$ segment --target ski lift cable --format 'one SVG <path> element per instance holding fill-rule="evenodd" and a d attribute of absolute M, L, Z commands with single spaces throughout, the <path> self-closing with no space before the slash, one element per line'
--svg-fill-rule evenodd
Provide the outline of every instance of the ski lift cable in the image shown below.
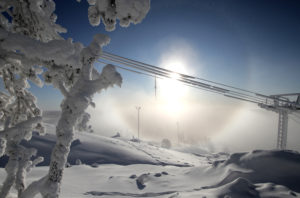
<path fill-rule="evenodd" d="M 123 64 L 129 64 L 126 66 L 128 66 L 132 67 L 136 69 L 140 69 L 144 71 L 151 72 L 149 71 L 154 72 L 159 74 L 169 75 L 173 73 L 171 73 L 166 71 L 158 70 L 151 68 L 149 68 L 139 64 L 140 63 L 135 62 L 131 62 L 117 58 L 104 55 L 103 54 L 102 58 L 113 62 L 117 62 Z"/>
<path fill-rule="evenodd" d="M 238 92 L 230 90 L 225 89 L 220 87 L 212 86 L 208 84 L 197 81 L 184 78 L 182 78 L 177 79 L 177 80 L 182 82 L 200 86 L 208 89 L 219 90 L 223 92 L 230 92 L 230 94 L 237 95 L 239 95 L 239 97 L 246 97 L 247 99 L 251 98 L 255 100 L 256 100 L 257 103 L 264 103 L 264 99 L 243 93 Z M 165 72 L 159 73 L 161 72 L 157 72 L 157 70 L 154 71 L 150 68 L 145 68 L 142 66 L 135 63 L 132 63 L 118 59 L 118 60 L 113 59 L 115 58 L 109 57 L 102 57 L 109 61 L 116 62 L 127 66 L 132 67 L 136 69 L 139 69 L 143 71 L 152 73 L 156 75 L 163 75 L 164 77 L 168 77 L 170 78 L 172 76 L 168 76 L 169 74 Z"/>
<path fill-rule="evenodd" d="M 111 61 L 121 63 L 119 64 L 124 64 L 127 66 L 132 67 L 136 69 L 140 69 L 140 70 L 148 72 L 153 73 L 156 75 L 161 75 L 166 76 L 166 75 L 170 78 L 172 74 L 177 73 L 175 72 L 170 72 L 166 70 L 163 71 L 155 70 L 151 68 L 146 68 L 143 66 L 139 65 L 136 63 L 134 63 L 126 61 L 119 59 L 115 60 L 117 59 L 110 57 L 105 57 L 105 59 L 107 59 Z M 202 87 L 209 88 L 221 91 L 226 92 L 230 91 L 223 88 L 212 86 L 208 84 L 197 81 L 185 78 L 184 76 L 179 76 L 179 78 L 175 80 L 177 80 L 186 83 L 197 85 Z"/>
<path fill-rule="evenodd" d="M 163 70 L 170 73 L 173 73 L 184 76 L 185 77 L 193 79 L 197 79 L 203 81 L 209 82 L 215 84 L 230 88 L 254 94 L 258 94 L 257 93 L 252 91 L 236 87 L 228 85 L 221 83 L 216 82 L 202 78 L 197 77 L 189 75 L 183 74 L 166 69 L 152 65 L 144 63 L 127 58 L 116 55 L 111 53 L 106 52 L 102 52 L 104 53 L 100 56 L 104 56 L 103 55 L 107 57 L 108 56 L 120 59 L 126 60 L 131 62 L 138 63 L 145 66 L 157 69 L 158 70 Z"/>
<path fill-rule="evenodd" d="M 224 90 L 226 89 L 216 87 L 214 86 L 210 86 L 209 84 L 205 84 L 200 82 L 195 81 L 189 82 L 192 80 L 184 79 L 178 79 L 178 81 L 180 81 L 186 84 L 186 83 L 194 85 L 198 85 L 197 87 L 199 86 L 203 88 L 205 88 L 205 90 L 209 90 L 210 89 L 218 92 L 219 93 L 224 94 L 224 92 L 229 92 L 229 90 Z M 257 103 L 264 103 L 264 101 L 260 98 L 256 98 L 252 96 L 241 93 L 230 91 L 230 93 L 226 95 L 238 95 L 238 97 L 234 97 L 234 98 L 247 97 L 244 99 L 248 100 L 250 99 L 253 103 L 254 101 Z M 109 61 L 116 62 L 120 64 L 122 64 L 130 67 L 133 65 L 126 63 L 125 63 L 121 61 L 115 61 L 109 58 Z M 161 75 L 164 77 L 171 78 L 171 76 L 164 74 L 156 73 L 156 72 L 153 74 L 157 75 Z M 152 71 L 146 70 L 146 72 L 154 73 Z M 138 67 L 139 66 L 134 66 L 134 68 Z M 145 71 L 143 68 L 141 70 Z M 200 84 L 200 85 L 198 84 L 199 82 Z"/>
<path fill-rule="evenodd" d="M 127 61 L 136 63 L 144 66 L 150 68 L 157 70 L 164 71 L 170 73 L 174 73 L 187 78 L 191 78 L 194 79 L 195 77 L 189 75 L 178 73 L 180 72 L 176 72 L 163 68 L 148 64 L 138 61 L 133 60 L 128 58 L 122 57 L 111 53 L 105 52 L 104 51 L 101 55 L 101 56 L 105 55 L 103 56 L 108 56 L 119 59 L 125 60 Z"/>
<path fill-rule="evenodd" d="M 133 61 L 129 62 L 125 60 L 123 60 L 119 58 L 118 57 L 116 61 L 116 59 L 110 56 L 111 57 L 107 57 L 105 56 L 102 58 L 109 59 L 111 61 L 115 61 L 119 63 L 126 64 L 128 66 L 133 66 L 134 68 L 139 67 L 138 69 L 144 70 L 145 71 L 143 66 L 137 64 L 137 62 L 133 63 L 131 63 L 135 61 Z M 248 94 L 243 93 L 230 90 L 227 90 L 229 93 L 229 91 L 235 94 L 247 96 L 246 97 L 254 98 L 259 101 L 264 102 L 262 98 L 256 97 L 256 95 L 252 96 Z M 224 88 L 217 87 L 204 83 L 197 81 L 192 80 L 190 79 L 186 79 L 186 78 L 184 79 L 192 82 L 201 83 L 202 83 L 203 86 L 206 86 L 215 89 L 221 89 L 225 90 Z M 170 75 L 171 74 L 176 73 L 178 72 L 173 72 L 169 70 L 165 70 L 164 72 L 166 75 L 165 71 L 168 71 Z M 149 69 L 152 70 L 149 68 L 147 68 L 148 73 L 149 71 Z M 155 72 L 157 71 L 156 69 Z M 140 68 L 141 67 L 143 68 Z M 156 74 L 157 76 L 157 73 Z"/>
<path fill-rule="evenodd" d="M 106 60 L 114 63 L 114 66 L 116 62 L 117 63 L 121 65 L 124 65 L 128 67 L 132 67 L 131 68 L 140 70 L 144 72 L 146 72 L 157 75 L 162 76 L 168 76 L 169 74 L 164 72 L 156 71 L 154 71 L 150 69 L 141 67 L 141 66 L 131 63 L 127 63 L 119 60 L 116 60 L 112 58 L 103 58 Z"/>
<path fill-rule="evenodd" d="M 114 66 L 120 69 L 135 73 L 148 76 L 152 77 L 156 77 L 153 75 L 149 74 L 138 71 L 137 71 L 130 69 L 119 66 L 115 64 L 114 65 Z M 108 64 L 110 63 L 105 63 L 107 62 L 97 60 L 97 62 L 104 64 Z"/>
<path fill-rule="evenodd" d="M 236 99 L 245 101 L 255 103 L 256 104 L 260 102 L 256 101 L 255 101 L 248 99 L 235 96 L 224 94 L 224 96 Z"/>
<path fill-rule="evenodd" d="M 171 74 L 170 76 L 169 74 L 164 72 L 154 71 L 150 69 L 148 69 L 141 67 L 138 65 L 131 63 L 124 62 L 119 60 L 115 60 L 110 58 L 107 58 L 106 60 L 123 65 L 136 69 L 139 69 L 145 72 L 147 72 L 155 75 L 160 76 L 167 78 L 171 78 Z M 201 87 L 208 88 L 212 87 L 210 85 L 195 81 L 188 81 L 185 79 L 179 79 L 181 78 L 177 79 L 179 81 L 188 83 L 200 86 Z M 222 88 L 213 87 L 212 89 L 217 89 L 222 90 Z"/>
<path fill-rule="evenodd" d="M 135 73 L 144 75 L 152 77 L 155 77 L 159 79 L 167 79 L 164 77 L 158 76 L 145 73 L 129 69 L 119 66 L 115 64 L 114 65 L 114 66 L 123 70 L 124 70 Z M 206 91 L 210 91 L 211 92 L 220 94 L 220 92 L 208 89 L 202 88 L 197 86 L 182 82 L 184 84 L 187 86 L 195 88 Z M 107 62 L 97 60 L 97 62 L 104 64 L 108 64 L 110 63 L 105 63 Z"/>
<path fill-rule="evenodd" d="M 261 94 L 251 91 L 248 90 L 235 87 L 220 83 L 204 79 L 205 78 L 201 78 L 183 74 L 155 66 L 144 63 L 130 59 L 126 58 L 113 54 L 106 52 L 104 52 L 100 55 L 105 59 L 109 59 L 112 61 L 116 61 L 121 62 L 121 61 L 133 64 L 137 66 L 138 65 L 141 67 L 146 68 L 148 71 L 151 67 L 156 72 L 160 72 L 172 74 L 178 74 L 181 78 L 196 79 L 203 81 L 209 82 L 215 84 L 241 91 L 248 93 L 254 94 L 256 96 L 261 97 L 265 99 L 269 99 L 275 101 L 281 102 L 285 102 L 300 108 L 300 106 L 292 102 L 289 102 L 285 100 L 283 100 L 277 97 L 273 97 Z M 232 92 L 234 91 L 232 90 L 231 90 Z M 243 93 L 238 93 L 241 94 Z"/>
<path fill-rule="evenodd" d="M 210 91 L 210 92 L 224 95 L 224 96 L 242 100 L 254 103 L 262 103 L 263 101 L 256 98 L 251 97 L 246 97 L 242 95 L 239 94 L 241 93 L 234 93 L 228 92 L 227 94 L 223 94 L 225 93 L 223 89 L 216 89 L 216 87 L 212 88 L 208 86 L 206 87 L 200 87 L 195 83 L 196 82 L 192 83 L 186 80 L 178 80 L 182 83 L 187 86 L 195 88 L 206 91 Z M 163 79 L 170 78 L 170 76 L 158 76 L 145 73 L 137 71 L 130 69 L 125 68 L 115 64 L 113 65 L 121 69 L 135 73 L 152 77 L 156 77 L 160 79 Z M 97 62 L 104 64 L 109 64 L 109 63 L 102 61 L 97 60 Z M 228 89 L 227 91 L 229 91 Z M 245 98 L 242 98 L 243 97 Z"/>
<path fill-rule="evenodd" d="M 106 58 L 111 61 L 120 63 L 121 64 L 125 64 L 127 66 L 132 67 L 136 69 L 139 69 L 143 71 L 152 73 L 156 75 L 162 75 L 166 77 L 166 76 L 170 78 L 172 73 L 161 72 L 156 70 L 154 72 L 152 69 L 146 68 L 146 69 L 142 66 L 138 65 L 134 63 L 131 63 L 125 62 L 121 60 L 116 60 L 112 58 Z M 179 78 L 176 80 L 181 81 L 188 82 L 188 83 L 200 86 L 207 88 L 217 89 L 222 90 L 227 92 L 228 90 L 218 87 L 212 86 L 208 84 L 192 80 L 184 78 Z"/>
<path fill-rule="evenodd" d="M 191 82 L 183 79 L 179 79 L 177 80 L 185 84 L 189 84 L 199 88 L 200 87 L 205 89 L 206 90 L 213 90 L 218 92 L 219 94 L 221 91 L 222 95 L 224 93 L 224 89 L 220 88 L 219 89 L 216 87 L 211 88 L 209 85 L 201 83 L 199 85 L 199 83 L 195 81 L 196 82 Z M 156 75 L 153 77 L 157 76 L 160 76 L 164 78 L 172 78 L 169 75 L 158 73 L 146 70 L 147 73 L 148 72 Z M 114 61 L 114 63 L 118 62 L 117 63 L 131 67 L 133 65 L 127 65 L 129 64 L 118 61 Z M 143 71 L 145 71 L 144 69 L 140 69 Z M 100 62 L 104 63 L 101 61 L 100 61 Z"/>

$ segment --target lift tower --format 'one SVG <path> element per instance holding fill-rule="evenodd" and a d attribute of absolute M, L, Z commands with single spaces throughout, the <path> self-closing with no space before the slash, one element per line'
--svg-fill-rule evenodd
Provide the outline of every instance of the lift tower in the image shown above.
<path fill-rule="evenodd" d="M 278 113 L 279 117 L 278 118 L 278 124 L 277 145 L 277 149 L 281 150 L 286 149 L 287 142 L 288 122 L 288 114 L 296 112 L 300 112 L 300 93 L 292 93 L 288 94 L 284 94 L 272 95 L 267 99 L 265 103 L 259 103 L 259 107 Z M 291 98 L 295 99 L 296 97 L 296 100 L 291 100 Z"/>

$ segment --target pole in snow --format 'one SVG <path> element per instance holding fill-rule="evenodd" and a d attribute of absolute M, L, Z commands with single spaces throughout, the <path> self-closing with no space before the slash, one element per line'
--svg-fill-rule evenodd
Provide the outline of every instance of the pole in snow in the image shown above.
<path fill-rule="evenodd" d="M 140 106 L 136 106 L 136 108 L 138 115 L 137 120 L 138 134 L 138 140 L 140 140 L 140 111 L 141 107 Z"/>
<path fill-rule="evenodd" d="M 177 121 L 176 123 L 177 127 L 177 132 L 178 144 L 179 146 L 180 138 L 179 127 L 179 123 Z"/>
<path fill-rule="evenodd" d="M 154 86 L 155 90 L 155 99 L 157 99 L 157 79 L 155 74 L 155 88 Z"/>

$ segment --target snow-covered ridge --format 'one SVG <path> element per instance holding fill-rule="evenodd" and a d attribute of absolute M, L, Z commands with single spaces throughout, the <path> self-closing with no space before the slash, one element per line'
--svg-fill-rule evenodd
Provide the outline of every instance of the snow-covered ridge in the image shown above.
<path fill-rule="evenodd" d="M 116 164 L 120 165 L 141 164 L 169 165 L 180 166 L 192 166 L 200 163 L 196 156 L 188 153 L 184 153 L 166 149 L 156 146 L 146 142 L 133 142 L 128 140 L 105 137 L 96 134 L 88 133 L 76 133 L 75 139 L 71 145 L 71 150 L 67 160 L 70 165 L 75 165 L 78 158 L 84 164 L 90 165 L 105 164 Z M 50 160 L 50 156 L 52 149 L 56 142 L 55 129 L 55 125 L 59 119 L 60 113 L 59 111 L 47 111 L 43 113 L 43 121 L 46 128 L 47 134 L 42 137 L 35 133 L 30 141 L 23 141 L 22 145 L 29 148 L 36 148 L 38 152 L 37 155 L 44 157 L 44 161 L 37 166 L 49 166 Z M 0 158 L 0 167 L 4 167 L 7 160 L 6 158 Z M 179 155 L 181 159 L 177 159 Z"/>
<path fill-rule="evenodd" d="M 165 166 L 158 165 L 142 164 L 126 165 L 104 164 L 97 167 L 82 165 L 72 166 L 66 169 L 66 174 L 63 179 L 62 188 L 62 198 L 73 197 L 73 198 L 94 197 L 148 197 L 171 198 L 196 198 L 200 197 L 215 198 L 221 197 L 244 198 L 290 198 L 299 197 L 299 169 L 300 165 L 299 160 L 300 154 L 289 151 L 256 151 L 254 152 L 239 154 L 232 154 L 226 161 L 218 162 L 212 164 L 206 163 L 207 158 L 197 158 L 204 163 L 191 167 Z M 47 167 L 37 167 L 29 176 L 29 181 L 33 180 L 43 174 Z M 3 180 L 4 171 L 0 168 L 0 180 Z M 182 156 L 177 156 L 179 160 Z M 278 163 L 270 164 L 275 161 Z M 216 162 L 218 160 L 215 154 Z"/>
<path fill-rule="evenodd" d="M 84 164 L 90 165 L 103 164 L 117 164 L 121 165 L 140 164 L 172 165 L 177 166 L 191 166 L 197 163 L 197 157 L 191 154 L 183 153 L 162 148 L 143 142 L 140 143 L 122 140 L 113 138 L 103 137 L 93 134 L 77 134 L 77 139 L 72 144 L 70 153 L 68 159 L 68 163 L 71 165 L 75 165 L 78 158 Z M 48 134 L 44 136 L 40 136 L 35 133 L 30 141 L 22 141 L 23 146 L 36 148 L 38 151 L 38 155 L 44 157 L 44 161 L 38 165 L 40 166 L 48 166 L 50 161 L 50 154 L 56 140 L 55 136 L 52 134 Z M 0 165 L 2 168 L 6 163 L 5 158 L 1 158 Z M 181 156 L 181 159 L 176 159 L 176 156 Z M 188 160 L 191 164 L 187 162 Z"/>
<path fill-rule="evenodd" d="M 252 198 L 256 197 L 269 198 L 291 198 L 300 196 L 300 156 L 299 152 L 273 150 L 269 151 L 257 150 L 246 153 L 234 153 L 230 155 L 223 153 L 212 153 L 194 154 L 195 149 L 182 148 L 177 151 L 161 148 L 148 142 L 134 142 L 123 139 L 104 137 L 91 133 L 76 133 L 76 139 L 72 144 L 68 161 L 71 166 L 67 168 L 62 185 L 62 198 L 73 197 L 150 197 L 173 198 L 223 197 Z M 50 152 L 55 142 L 55 124 L 59 116 L 59 112 L 45 112 L 43 118 L 48 134 L 44 136 L 34 134 L 32 139 L 28 142 L 22 142 L 25 146 L 37 148 L 39 156 L 44 156 L 45 161 L 28 175 L 28 182 L 34 181 L 48 170 Z M 5 170 L 0 168 L 0 183 L 5 177 Z M 3 167 L 4 161 L 2 157 L 0 163 Z M 76 165 L 79 158 L 82 165 Z M 12 192 L 11 197 L 17 197 Z"/>
<path fill-rule="evenodd" d="M 236 170 L 232 169 L 226 176 L 218 185 L 222 185 L 230 182 L 240 177 L 246 178 L 247 179 L 254 183 L 263 183 L 270 182 L 286 186 L 295 191 L 300 192 L 300 155 L 298 152 L 292 151 L 275 150 L 271 151 L 256 150 L 248 153 L 236 153 L 231 155 L 224 163 L 217 166 L 216 168 L 224 168 L 233 166 L 237 166 L 241 169 L 245 169 L 250 171 L 243 172 Z"/>

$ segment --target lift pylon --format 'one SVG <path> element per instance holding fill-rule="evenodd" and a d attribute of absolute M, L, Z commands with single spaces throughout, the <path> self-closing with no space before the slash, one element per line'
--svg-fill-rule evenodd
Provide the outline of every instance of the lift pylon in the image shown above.
<path fill-rule="evenodd" d="M 261 103 L 258 105 L 262 108 L 278 113 L 279 117 L 278 118 L 278 124 L 277 145 L 277 149 L 283 150 L 286 149 L 287 142 L 288 124 L 288 115 L 291 113 L 300 111 L 300 108 L 298 107 L 299 103 L 300 93 L 294 93 L 290 94 L 282 94 L 274 95 L 270 96 L 271 102 L 267 100 L 265 104 Z M 295 101 L 291 101 L 292 96 L 293 98 L 297 97 Z M 291 105 L 294 104 L 296 105 Z"/>
<path fill-rule="evenodd" d="M 283 110 L 282 110 L 280 111 L 279 111 L 278 128 L 277 145 L 277 149 L 283 150 L 281 149 L 286 149 L 287 141 L 288 122 L 288 112 Z"/>

